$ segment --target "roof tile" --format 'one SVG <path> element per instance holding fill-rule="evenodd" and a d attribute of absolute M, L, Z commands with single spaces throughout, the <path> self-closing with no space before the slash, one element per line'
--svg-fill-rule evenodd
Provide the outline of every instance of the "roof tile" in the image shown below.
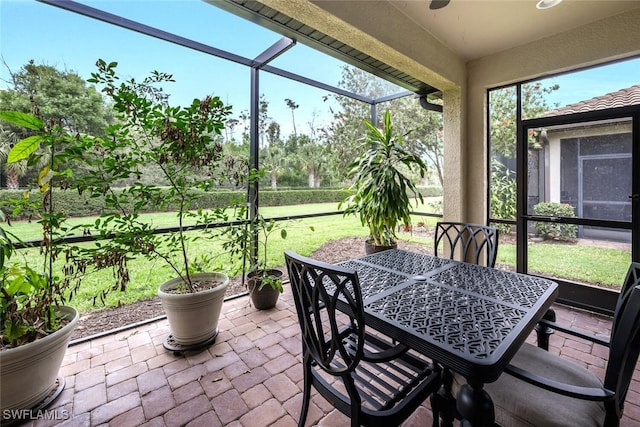
<path fill-rule="evenodd" d="M 614 108 L 632 105 L 640 104 L 640 84 L 586 100 L 571 104 L 565 106 L 548 112 L 548 116 L 562 115 L 606 109 Z"/>

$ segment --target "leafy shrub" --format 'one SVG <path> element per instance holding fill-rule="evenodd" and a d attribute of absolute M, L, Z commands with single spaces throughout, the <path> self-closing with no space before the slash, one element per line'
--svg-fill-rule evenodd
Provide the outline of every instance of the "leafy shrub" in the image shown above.
<path fill-rule="evenodd" d="M 435 186 L 431 186 L 429 187 L 418 187 L 418 190 L 420 194 L 424 197 L 437 197 L 442 196 L 442 187 Z"/>
<path fill-rule="evenodd" d="M 492 159 L 492 166 L 490 182 L 491 189 L 490 204 L 490 218 L 515 220 L 516 216 L 516 195 L 517 195 L 515 174 L 508 169 L 502 164 L 494 159 Z M 510 234 L 512 226 L 509 224 L 496 223 L 495 225 L 501 234 Z"/>
<path fill-rule="evenodd" d="M 352 194 L 351 190 L 332 188 L 307 188 L 270 190 L 270 188 L 260 188 L 260 206 L 282 206 L 312 203 L 326 203 L 335 202 L 337 207 L 338 202 Z M 104 200 L 100 198 L 91 198 L 84 194 L 79 195 L 77 191 L 60 189 L 53 194 L 54 206 L 64 207 L 66 217 L 81 217 L 105 214 L 105 207 Z M 201 193 L 193 204 L 192 209 L 213 209 L 226 206 L 234 205 L 234 202 L 243 201 L 246 196 L 246 190 L 221 189 L 207 192 L 199 190 L 192 190 Z M 39 216 L 35 210 L 30 208 L 27 202 L 22 210 L 17 216 L 13 214 L 15 200 L 24 199 L 25 190 L 9 190 L 1 189 L 0 194 L 0 209 L 10 220 L 40 220 Z M 425 197 L 442 196 L 442 189 L 438 187 L 423 187 L 418 190 Z M 31 190 L 29 199 L 33 202 L 41 196 L 37 190 Z M 429 208 L 436 212 L 441 212 L 441 202 Z M 116 194 L 124 189 L 115 189 Z"/>
<path fill-rule="evenodd" d="M 554 239 L 559 240 L 574 240 L 577 236 L 577 226 L 572 224 L 566 224 L 542 222 L 534 222 L 534 228 L 536 229 L 537 235 L 542 237 L 546 240 Z M 567 204 L 552 202 L 542 202 L 534 205 L 534 213 L 537 215 L 555 217 L 575 217 L 574 209 L 571 205 Z"/>
<path fill-rule="evenodd" d="M 295 189 L 274 191 L 265 189 L 260 189 L 260 206 L 279 206 L 312 203 L 320 203 L 333 202 L 337 203 L 352 193 L 344 189 Z M 60 189 L 53 195 L 55 207 L 64 207 L 66 217 L 79 217 L 100 215 L 106 211 L 104 200 L 97 198 L 91 198 L 84 194 L 79 195 L 77 191 Z M 37 220 L 41 219 L 35 209 L 29 207 L 41 196 L 37 190 L 30 190 L 28 199 L 25 199 L 25 190 L 0 190 L 0 209 L 10 220 Z M 246 196 L 246 190 L 218 190 L 206 192 L 194 189 L 193 192 L 201 193 L 193 202 L 192 209 L 213 209 L 232 205 L 236 202 L 242 202 Z M 24 202 L 21 212 L 14 214 L 15 200 L 31 200 L 31 203 Z M 114 189 L 115 193 L 119 194 L 124 189 Z M 160 191 L 169 191 L 167 188 Z"/>

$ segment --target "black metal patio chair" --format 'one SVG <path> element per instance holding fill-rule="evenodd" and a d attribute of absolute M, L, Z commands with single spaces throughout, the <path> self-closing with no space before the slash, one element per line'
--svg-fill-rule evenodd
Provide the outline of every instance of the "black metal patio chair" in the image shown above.
<path fill-rule="evenodd" d="M 524 344 L 511 362 L 506 371 L 496 382 L 485 386 L 495 405 L 497 423 L 504 426 L 619 426 L 628 389 L 633 376 L 640 351 L 640 263 L 632 263 L 629 269 L 616 306 L 610 339 L 606 340 L 556 324 L 549 324 L 554 328 L 609 348 L 609 354 L 603 382 L 588 369 L 565 358 L 550 353 L 534 345 Z M 465 380 L 454 375 L 454 394 Z"/>
<path fill-rule="evenodd" d="M 360 285 L 356 271 L 299 256 L 291 251 L 285 251 L 285 257 L 302 335 L 304 380 L 303 403 L 299 423 L 302 427 L 306 420 L 313 387 L 339 411 L 350 417 L 352 426 L 366 425 L 377 426 L 399 425 L 407 418 L 440 387 L 439 372 L 427 361 L 412 354 L 405 345 L 393 343 L 382 337 L 369 332 L 365 328 L 363 303 Z M 434 425 L 437 425 L 438 413 L 434 410 Z"/>
<path fill-rule="evenodd" d="M 484 260 L 486 266 L 494 267 L 497 254 L 499 233 L 497 229 L 479 224 L 466 223 L 462 222 L 438 222 L 435 229 L 434 248 L 434 255 L 451 259 L 479 264 Z"/>

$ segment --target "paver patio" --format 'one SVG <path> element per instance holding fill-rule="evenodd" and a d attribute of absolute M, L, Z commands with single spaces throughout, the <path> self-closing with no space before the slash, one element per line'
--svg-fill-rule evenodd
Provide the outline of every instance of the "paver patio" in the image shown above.
<path fill-rule="evenodd" d="M 66 377 L 66 387 L 63 393 L 44 414 L 42 418 L 25 424 L 31 426 L 217 426 L 296 426 L 300 411 L 302 381 L 300 332 L 290 291 L 285 291 L 274 310 L 258 311 L 251 307 L 247 296 L 225 301 L 220 322 L 220 333 L 214 345 L 202 351 L 178 356 L 164 349 L 162 343 L 169 331 L 167 321 L 162 319 L 129 329 L 75 343 L 68 348 L 61 372 Z M 558 333 L 551 336 L 551 350 L 587 366 L 602 378 L 607 356 L 607 350 Z M 556 305 L 558 321 L 608 336 L 611 325 L 611 318 Z M 313 397 L 306 425 L 333 426 L 348 426 L 348 419 L 334 409 L 317 394 Z M 627 399 L 622 426 L 640 426 L 640 371 L 637 367 Z M 428 401 L 403 425 L 408 426 L 427 426 L 432 422 Z"/>

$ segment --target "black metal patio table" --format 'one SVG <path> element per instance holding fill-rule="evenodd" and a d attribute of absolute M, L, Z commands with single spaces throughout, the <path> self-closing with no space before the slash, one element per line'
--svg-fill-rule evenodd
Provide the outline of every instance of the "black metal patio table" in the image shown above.
<path fill-rule="evenodd" d="M 491 425 L 494 420 L 493 403 L 482 385 L 497 380 L 511 359 L 555 299 L 558 292 L 558 284 L 547 279 L 460 262 L 402 250 L 389 250 L 340 263 L 340 265 L 358 271 L 365 307 L 366 324 L 395 339 L 465 377 L 467 381 L 458 395 L 458 407 L 464 419 L 463 425 Z"/>

